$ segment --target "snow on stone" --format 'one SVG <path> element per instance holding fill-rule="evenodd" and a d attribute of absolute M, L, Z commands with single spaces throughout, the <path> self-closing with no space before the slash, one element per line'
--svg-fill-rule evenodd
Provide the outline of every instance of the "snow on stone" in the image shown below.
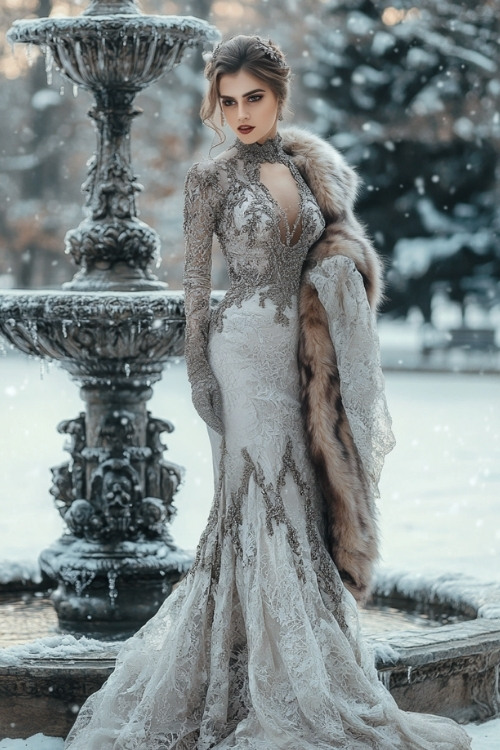
<path fill-rule="evenodd" d="M 377 571 L 375 584 L 377 591 L 387 596 L 395 589 L 406 597 L 419 601 L 423 599 L 436 599 L 442 603 L 446 603 L 453 609 L 461 610 L 465 608 L 475 610 L 477 617 L 485 619 L 495 619 L 500 618 L 500 584 L 494 583 L 478 583 L 477 579 L 462 573 L 422 572 L 404 572 L 400 570 L 382 569 Z"/>
<path fill-rule="evenodd" d="M 37 734 L 27 739 L 8 739 L 0 740 L 0 750 L 63 750 L 64 746 L 64 741 L 60 738 L 48 737 L 41 734 Z"/>
<path fill-rule="evenodd" d="M 105 642 L 85 637 L 76 638 L 71 635 L 67 634 L 46 637 L 21 645 L 0 649 L 0 666 L 15 666 L 22 662 L 32 659 L 54 659 L 63 658 L 67 660 L 94 653 L 102 653 L 104 649 L 108 653 L 116 653 L 123 642 Z"/>
<path fill-rule="evenodd" d="M 464 727 L 469 735 L 472 739 L 472 750 L 498 750 L 500 746 L 500 718 L 479 724 L 469 724 Z M 48 737 L 41 734 L 37 734 L 25 740 L 19 739 L 5 739 L 0 741 L 0 750 L 63 750 L 64 746 L 64 741 L 60 738 Z"/>
<path fill-rule="evenodd" d="M 382 661 L 386 664 L 393 663 L 397 663 L 400 658 L 399 652 L 391 646 L 388 642 L 380 640 L 370 641 L 370 646 L 373 652 L 376 662 Z"/>
<path fill-rule="evenodd" d="M 4 584 L 16 582 L 24 582 L 31 581 L 35 583 L 41 582 L 41 576 L 39 566 L 35 561 L 29 560 L 0 560 L 0 584 Z"/>

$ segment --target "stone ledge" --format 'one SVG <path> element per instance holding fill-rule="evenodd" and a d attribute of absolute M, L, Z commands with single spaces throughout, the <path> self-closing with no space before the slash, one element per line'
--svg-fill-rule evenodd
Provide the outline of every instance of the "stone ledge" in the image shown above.
<path fill-rule="evenodd" d="M 401 708 L 412 711 L 438 713 L 461 722 L 483 720 L 500 712 L 500 697 L 498 691 L 498 680 L 500 668 L 500 620 L 475 620 L 421 632 L 407 631 L 369 638 L 368 642 L 376 649 L 380 646 L 376 664 L 380 677 Z M 115 656 L 113 651 L 103 648 L 102 654 L 80 655 L 66 659 L 40 657 L 21 660 L 14 665 L 0 667 L 0 737 L 27 737 L 38 732 L 54 736 L 65 736 L 73 723 L 77 712 L 87 696 L 99 689 L 114 668 Z"/>
<path fill-rule="evenodd" d="M 382 636 L 371 636 L 368 640 L 373 643 L 382 642 L 390 646 L 401 655 L 404 660 L 408 662 L 418 658 L 420 663 L 430 661 L 434 661 L 438 658 L 447 659 L 486 651 L 495 646 L 500 650 L 500 619 L 494 620 L 476 619 L 455 624 L 443 626 L 422 631 L 402 631 L 391 633 L 387 633 Z M 382 661 L 379 668 L 392 667 L 389 657 Z"/>
<path fill-rule="evenodd" d="M 373 646 L 380 644 L 391 647 L 397 653 L 397 658 L 381 655 L 376 664 L 381 679 L 402 709 L 426 713 L 439 713 L 462 723 L 490 718 L 500 712 L 499 676 L 500 672 L 500 620 L 483 620 L 479 619 L 454 625 L 447 625 L 424 633 L 409 631 L 369 639 Z"/>
<path fill-rule="evenodd" d="M 26 738 L 39 732 L 52 736 L 66 736 L 74 721 L 80 707 L 89 695 L 99 689 L 113 670 L 115 662 L 114 655 L 103 652 L 101 656 L 77 657 L 69 659 L 57 659 L 35 658 L 23 660 L 17 665 L 0 667 L 0 738 Z"/>

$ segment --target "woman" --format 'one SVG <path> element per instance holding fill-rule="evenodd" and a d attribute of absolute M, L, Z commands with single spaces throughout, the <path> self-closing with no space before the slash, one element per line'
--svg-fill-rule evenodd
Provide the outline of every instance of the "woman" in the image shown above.
<path fill-rule="evenodd" d="M 237 748 L 253 750 L 410 749 L 455 750 L 471 746 L 463 731 L 450 720 L 401 712 L 378 680 L 372 659 L 360 642 L 355 599 L 365 597 L 376 550 L 373 500 L 383 457 L 393 444 L 384 400 L 373 319 L 368 299 L 375 305 L 380 287 L 378 260 L 351 211 L 357 180 L 339 154 L 316 137 L 296 129 L 276 133 L 288 93 L 289 69 L 279 48 L 256 37 L 238 36 L 218 46 L 206 68 L 209 87 L 201 112 L 209 123 L 220 111 L 238 140 L 217 158 L 193 166 L 186 180 L 186 359 L 195 407 L 208 425 L 213 450 L 216 491 L 213 506 L 190 573 L 153 618 L 122 650 L 115 671 L 103 688 L 85 704 L 66 745 L 73 750 L 143 750 Z M 216 233 L 228 265 L 230 288 L 217 308 L 209 307 L 212 235 Z"/>

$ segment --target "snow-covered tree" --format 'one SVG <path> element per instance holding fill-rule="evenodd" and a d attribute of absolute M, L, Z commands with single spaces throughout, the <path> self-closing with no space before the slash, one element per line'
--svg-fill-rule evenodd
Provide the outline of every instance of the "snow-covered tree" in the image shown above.
<path fill-rule="evenodd" d="M 313 126 L 347 153 L 349 160 L 356 164 L 365 182 L 360 208 L 383 255 L 393 257 L 388 306 L 404 310 L 416 303 L 428 319 L 434 282 L 444 282 L 453 296 L 461 300 L 476 287 L 497 296 L 500 266 L 498 194 L 495 189 L 500 139 L 500 86 L 498 82 L 500 9 L 496 0 L 424 2 L 415 7 L 409 2 L 384 3 L 368 0 L 326 3 L 318 17 L 307 17 L 307 35 L 312 54 L 301 69 L 301 80 Z M 486 275 L 492 283 L 484 285 Z"/>

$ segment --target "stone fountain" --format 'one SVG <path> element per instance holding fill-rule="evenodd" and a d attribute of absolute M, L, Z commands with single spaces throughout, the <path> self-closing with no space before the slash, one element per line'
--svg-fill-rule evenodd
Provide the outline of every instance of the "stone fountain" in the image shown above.
<path fill-rule="evenodd" d="M 80 269 L 63 290 L 36 292 L 14 291 L 0 295 L 0 331 L 15 347 L 28 354 L 57 361 L 80 386 L 85 410 L 57 426 L 65 437 L 69 460 L 53 469 L 52 495 L 69 531 L 40 555 L 41 572 L 57 585 L 52 597 L 61 627 L 80 632 L 130 633 L 151 617 L 190 564 L 190 555 L 176 548 L 167 526 L 174 512 L 173 499 L 182 475 L 182 468 L 164 459 L 161 435 L 173 431 L 171 422 L 151 416 L 146 405 L 168 359 L 182 354 L 184 323 L 182 294 L 168 292 L 150 269 L 159 258 L 160 240 L 155 231 L 138 219 L 135 198 L 141 188 L 131 168 L 130 133 L 132 119 L 141 112 L 133 104 L 136 94 L 178 64 L 186 48 L 218 39 L 218 32 L 204 21 L 191 17 L 142 15 L 133 0 L 94 0 L 81 16 L 73 18 L 49 18 L 15 22 L 8 35 L 10 41 L 39 45 L 44 52 L 48 71 L 54 67 L 75 85 L 91 91 L 96 101 L 89 113 L 97 132 L 97 145 L 83 189 L 87 194 L 85 221 L 66 234 L 66 248 Z"/>

